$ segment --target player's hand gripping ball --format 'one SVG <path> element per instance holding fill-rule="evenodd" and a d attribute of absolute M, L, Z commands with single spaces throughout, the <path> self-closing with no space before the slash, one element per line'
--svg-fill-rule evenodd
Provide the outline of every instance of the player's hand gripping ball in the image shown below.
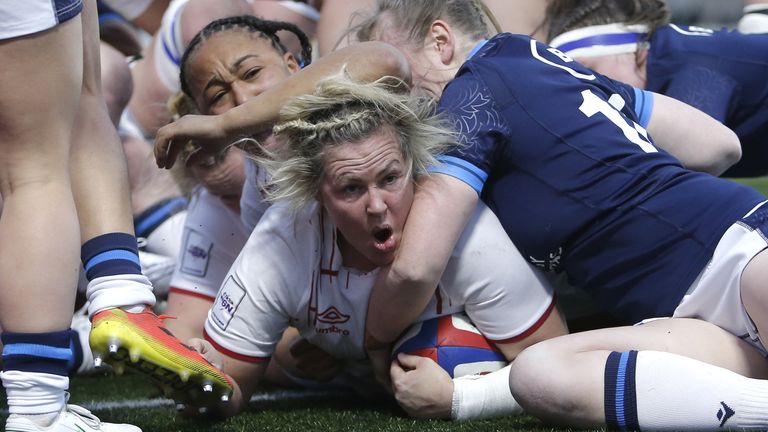
<path fill-rule="evenodd" d="M 463 312 L 452 315 L 439 317 L 415 324 L 395 343 L 392 354 L 393 358 L 398 354 L 402 353 L 430 358 L 445 370 L 453 378 L 469 375 L 489 373 L 502 368 L 508 364 L 503 354 L 489 341 L 478 330 Z"/>

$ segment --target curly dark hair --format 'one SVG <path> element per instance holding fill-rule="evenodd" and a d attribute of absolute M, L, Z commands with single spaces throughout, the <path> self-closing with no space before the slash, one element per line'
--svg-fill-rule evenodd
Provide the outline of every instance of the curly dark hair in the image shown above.
<path fill-rule="evenodd" d="M 276 51 L 282 54 L 288 52 L 276 33 L 283 30 L 293 33 L 299 40 L 302 48 L 299 61 L 300 65 L 305 66 L 311 62 L 312 54 L 312 46 L 304 32 L 295 25 L 287 22 L 266 20 L 250 15 L 241 15 L 214 20 L 197 33 L 186 48 L 180 62 L 180 81 L 182 92 L 194 100 L 186 78 L 186 65 L 191 54 L 206 40 L 217 33 L 228 30 L 239 29 L 258 34 L 262 37 L 269 39 Z"/>

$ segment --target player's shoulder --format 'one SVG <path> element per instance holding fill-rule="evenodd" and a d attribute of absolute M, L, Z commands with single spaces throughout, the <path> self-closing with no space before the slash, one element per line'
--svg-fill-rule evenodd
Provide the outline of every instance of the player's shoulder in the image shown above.
<path fill-rule="evenodd" d="M 305 267 L 311 264 L 320 249 L 320 243 L 323 237 L 324 228 L 322 207 L 316 201 L 298 208 L 288 201 L 278 201 L 268 208 L 248 239 L 243 253 L 250 256 L 258 256 L 257 261 L 279 262 L 280 265 Z"/>

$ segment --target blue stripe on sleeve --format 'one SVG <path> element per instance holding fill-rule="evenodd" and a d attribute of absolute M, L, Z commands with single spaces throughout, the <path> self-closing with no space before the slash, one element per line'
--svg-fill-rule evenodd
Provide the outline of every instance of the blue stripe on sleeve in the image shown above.
<path fill-rule="evenodd" d="M 462 159 L 451 156 L 444 155 L 438 158 L 442 164 L 428 168 L 429 173 L 438 173 L 448 175 L 464 182 L 474 189 L 480 195 L 484 184 L 488 177 L 486 173 L 474 165 Z"/>
<path fill-rule="evenodd" d="M 635 94 L 635 111 L 642 127 L 646 129 L 653 111 L 654 103 L 654 97 L 653 93 L 642 89 L 634 88 Z"/>

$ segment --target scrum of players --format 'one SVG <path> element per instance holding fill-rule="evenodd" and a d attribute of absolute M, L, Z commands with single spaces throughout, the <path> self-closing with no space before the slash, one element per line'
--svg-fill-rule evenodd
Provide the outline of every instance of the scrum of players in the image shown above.
<path fill-rule="evenodd" d="M 5 430 L 136 431 L 137 426 L 103 423 L 85 409 L 64 402 L 70 374 L 130 368 L 144 374 L 183 406 L 184 415 L 236 416 L 260 384 L 344 387 L 361 394 L 393 397 L 409 416 L 464 421 L 527 413 L 553 425 L 619 430 L 768 429 L 768 352 L 760 334 L 768 331 L 768 206 L 766 196 L 726 178 L 768 175 L 768 84 L 768 3 L 747 2 L 736 30 L 714 30 L 674 23 L 663 0 L 421 0 L 309 1 L 238 0 L 36 1 L 0 4 L 0 56 L 8 59 L 0 104 L 3 213 L 0 244 L 47 244 L 23 252 L 0 249 L 0 275 L 30 273 L 30 278 L 0 277 L 3 378 L 10 408 Z M 443 360 L 437 334 L 461 348 L 462 357 Z M 19 83 L 37 75 L 47 86 L 26 90 Z M 65 73 L 41 78 L 53 65 Z M 25 210 L 47 204 L 33 219 Z M 494 366 L 475 374 L 489 357 Z M 50 53 L 44 62 L 29 52 Z M 56 228 L 41 237 L 39 226 Z M 53 95 L 61 104 L 42 104 Z M 161 312 L 178 318 L 164 323 Z"/>

